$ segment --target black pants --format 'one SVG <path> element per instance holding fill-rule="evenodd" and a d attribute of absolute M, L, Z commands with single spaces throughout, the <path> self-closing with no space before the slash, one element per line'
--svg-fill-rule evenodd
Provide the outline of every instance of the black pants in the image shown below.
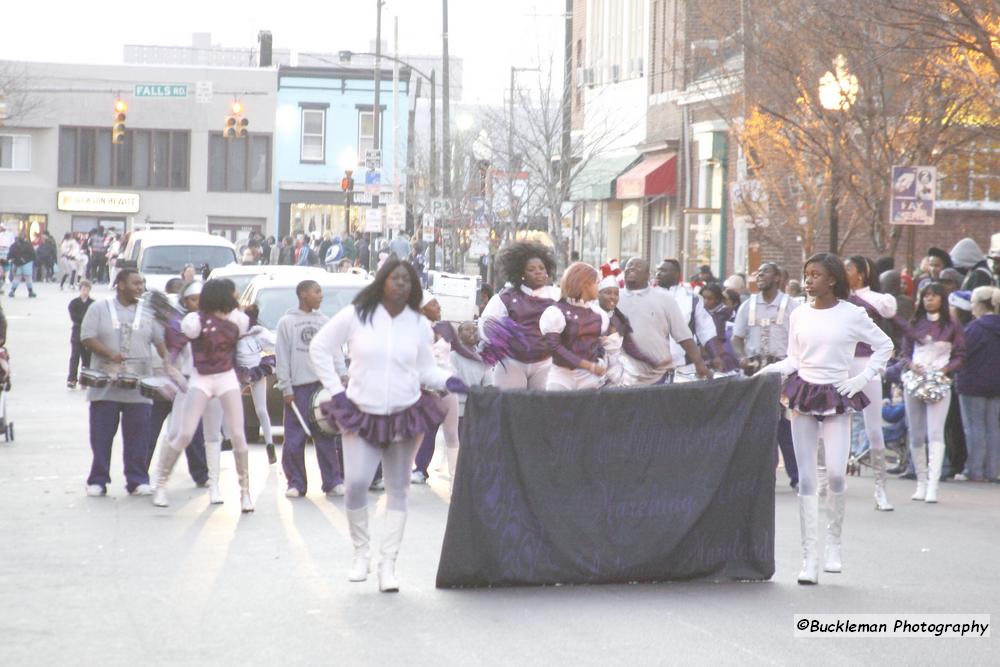
<path fill-rule="evenodd" d="M 82 368 L 88 368 L 91 360 L 91 352 L 83 346 L 81 340 L 77 337 L 71 338 L 71 355 L 69 367 L 68 382 L 77 382 L 78 378 L 78 370 L 82 363 Z"/>
<path fill-rule="evenodd" d="M 951 394 L 951 401 L 945 424 L 945 441 L 947 458 L 950 468 L 947 472 L 949 477 L 962 472 L 965 466 L 967 455 L 965 436 L 957 392 L 953 390 Z"/>

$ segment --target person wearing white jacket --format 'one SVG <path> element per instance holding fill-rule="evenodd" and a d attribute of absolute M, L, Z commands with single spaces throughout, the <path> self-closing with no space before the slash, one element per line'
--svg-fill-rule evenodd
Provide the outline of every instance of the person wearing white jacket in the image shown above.
<path fill-rule="evenodd" d="M 761 372 L 778 372 L 788 376 L 781 393 L 782 402 L 790 409 L 793 441 L 799 472 L 798 490 L 803 561 L 798 584 L 818 584 L 818 552 L 817 547 L 818 515 L 817 452 L 819 438 L 824 442 L 831 505 L 825 549 L 824 572 L 841 572 L 841 538 L 846 502 L 844 494 L 847 462 L 850 445 L 850 423 L 848 411 L 862 411 L 869 401 L 862 392 L 884 368 L 894 347 L 888 336 L 878 328 L 863 309 L 848 302 L 849 287 L 842 259 L 833 254 L 821 253 L 808 258 L 804 268 L 805 292 L 814 299 L 809 305 L 797 308 L 789 315 L 789 337 L 787 358 L 764 367 Z M 862 371 L 852 375 L 851 366 L 857 343 L 867 343 L 873 351 Z"/>
<path fill-rule="evenodd" d="M 445 414 L 420 388 L 465 392 L 465 383 L 437 365 L 432 352 L 433 333 L 428 321 L 418 312 L 423 297 L 418 275 L 412 265 L 389 256 L 378 271 L 373 282 L 363 289 L 350 305 L 341 310 L 316 333 L 310 344 L 310 356 L 317 376 L 334 398 L 322 406 L 325 414 L 336 421 L 342 431 L 346 491 L 345 504 L 355 556 L 348 577 L 350 581 L 365 581 L 370 567 L 367 498 L 368 487 L 381 461 L 387 494 L 386 515 L 379 568 L 379 587 L 382 592 L 397 592 L 399 587 L 394 568 L 407 517 L 407 497 L 414 458 L 424 433 L 440 424 Z M 345 359 L 345 345 L 351 362 L 348 369 Z"/>

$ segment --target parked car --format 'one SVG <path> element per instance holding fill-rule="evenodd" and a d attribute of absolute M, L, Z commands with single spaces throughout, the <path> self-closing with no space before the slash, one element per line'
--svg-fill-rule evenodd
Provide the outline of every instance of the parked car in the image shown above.
<path fill-rule="evenodd" d="M 205 232 L 181 230 L 144 230 L 132 232 L 118 266 L 129 265 L 134 266 L 143 273 L 148 289 L 164 290 L 167 282 L 172 278 L 179 277 L 186 264 L 194 265 L 199 278 L 204 271 L 237 263 L 235 246 L 225 238 Z"/>
<path fill-rule="evenodd" d="M 318 275 L 323 276 L 328 274 L 325 270 L 317 267 L 292 266 L 284 265 L 249 265 L 233 264 L 211 270 L 209 279 L 227 278 L 233 281 L 239 294 L 242 295 L 254 278 L 260 275 L 267 275 L 290 276 L 299 280 L 314 279 Z"/>
<path fill-rule="evenodd" d="M 302 273 L 286 272 L 265 273 L 255 277 L 243 292 L 240 301 L 241 308 L 254 304 L 259 308 L 258 323 L 272 331 L 276 330 L 280 318 L 289 310 L 297 307 L 298 300 L 294 290 L 302 279 L 313 279 L 322 286 L 324 296 L 320 311 L 331 317 L 344 307 L 350 304 L 359 291 L 372 281 L 370 277 L 353 273 L 329 273 L 316 269 L 313 274 L 303 277 Z M 276 435 L 282 431 L 283 403 L 281 394 L 276 388 L 276 377 L 270 376 L 268 380 L 267 405 L 273 429 Z M 260 425 L 248 394 L 244 394 L 244 425 L 248 441 L 257 442 L 260 437 Z"/>

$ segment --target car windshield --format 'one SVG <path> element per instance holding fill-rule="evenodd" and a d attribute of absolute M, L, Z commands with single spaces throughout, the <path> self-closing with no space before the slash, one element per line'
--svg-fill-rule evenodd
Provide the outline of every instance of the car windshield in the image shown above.
<path fill-rule="evenodd" d="M 298 303 L 294 285 L 286 288 L 267 288 L 258 290 L 255 301 L 259 309 L 259 323 L 272 331 L 276 329 L 279 319 L 289 310 L 297 307 Z M 320 311 L 328 316 L 332 316 L 351 302 L 360 290 L 362 286 L 323 286 L 323 300 Z"/>
<path fill-rule="evenodd" d="M 180 274 L 185 265 L 191 264 L 201 271 L 207 263 L 209 269 L 229 265 L 237 260 L 233 249 L 222 246 L 190 245 L 179 245 L 177 246 L 157 246 L 149 247 L 145 250 L 139 270 L 145 273 L 162 274 Z"/>

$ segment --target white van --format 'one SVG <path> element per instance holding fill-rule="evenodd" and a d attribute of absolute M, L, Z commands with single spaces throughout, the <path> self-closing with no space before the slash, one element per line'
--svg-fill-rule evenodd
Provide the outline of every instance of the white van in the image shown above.
<path fill-rule="evenodd" d="M 121 259 L 136 266 L 146 279 L 147 289 L 164 290 L 167 282 L 172 278 L 179 277 L 185 265 L 190 264 L 196 268 L 196 276 L 200 279 L 206 266 L 209 270 L 237 263 L 237 253 L 234 245 L 223 237 L 199 231 L 163 230 L 143 230 L 132 233 Z"/>
<path fill-rule="evenodd" d="M 481 284 L 481 277 L 462 274 L 447 273 L 433 270 L 427 272 L 428 280 L 426 290 L 433 295 L 441 307 L 441 315 L 443 320 L 457 323 L 474 320 L 479 316 L 478 303 L 478 297 Z"/>

